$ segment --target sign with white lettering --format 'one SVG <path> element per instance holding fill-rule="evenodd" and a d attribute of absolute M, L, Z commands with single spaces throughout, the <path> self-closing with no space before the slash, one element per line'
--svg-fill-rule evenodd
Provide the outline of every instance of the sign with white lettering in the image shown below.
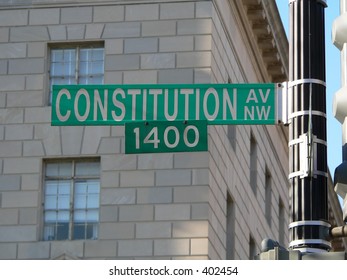
<path fill-rule="evenodd" d="M 208 149 L 207 121 L 172 121 L 136 122 L 126 122 L 125 125 L 125 151 L 126 154 L 141 153 L 152 153 L 175 152 L 188 152 L 207 151 Z"/>
<path fill-rule="evenodd" d="M 178 85 L 172 84 L 166 85 L 160 84 L 150 85 L 53 85 L 52 108 L 52 125 L 66 126 L 77 125 L 123 125 L 127 122 L 136 121 L 161 121 L 206 120 L 208 124 L 215 125 L 222 124 L 276 124 L 277 84 L 190 84 Z"/>

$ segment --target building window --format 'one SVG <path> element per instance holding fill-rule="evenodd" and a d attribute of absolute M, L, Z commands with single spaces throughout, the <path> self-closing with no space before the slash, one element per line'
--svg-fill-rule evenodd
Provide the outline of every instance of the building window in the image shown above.
<path fill-rule="evenodd" d="M 271 226 L 271 217 L 272 199 L 272 177 L 270 172 L 267 167 L 266 169 L 265 176 L 265 216 L 269 225 Z"/>
<path fill-rule="evenodd" d="M 284 245 L 285 235 L 286 224 L 285 223 L 285 208 L 283 203 L 281 199 L 279 201 L 279 235 L 278 239 L 280 244 L 283 245 Z"/>
<path fill-rule="evenodd" d="M 257 143 L 253 135 L 251 135 L 250 146 L 250 184 L 254 194 L 256 194 L 257 190 Z"/>
<path fill-rule="evenodd" d="M 99 209 L 100 181 L 100 161 L 80 161 L 72 160 L 70 161 L 46 162 L 45 168 L 44 191 L 44 225 L 43 240 L 66 240 L 89 239 L 97 239 L 98 235 Z"/>
<path fill-rule="evenodd" d="M 68 84 L 103 84 L 104 78 L 104 45 L 96 44 L 94 45 L 80 45 L 63 47 L 54 45 L 50 49 L 50 69 L 49 73 L 50 81 L 50 97 L 51 95 L 53 85 Z"/>
<path fill-rule="evenodd" d="M 256 248 L 256 244 L 254 239 L 251 235 L 249 241 L 249 260 L 254 260 L 257 254 Z"/>
<path fill-rule="evenodd" d="M 227 259 L 234 259 L 235 257 L 235 209 L 234 202 L 230 194 L 228 192 L 227 197 L 227 230 L 226 235 L 227 233 L 226 240 L 226 244 L 227 248 L 226 251 L 227 255 Z"/>
<path fill-rule="evenodd" d="M 236 138 L 237 126 L 235 125 L 228 125 L 227 128 L 227 135 L 231 146 L 236 153 Z"/>

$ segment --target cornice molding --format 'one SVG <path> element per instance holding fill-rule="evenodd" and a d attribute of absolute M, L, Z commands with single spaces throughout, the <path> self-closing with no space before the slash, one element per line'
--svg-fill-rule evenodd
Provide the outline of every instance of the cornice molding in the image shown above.
<path fill-rule="evenodd" d="M 252 31 L 253 38 L 250 39 L 255 47 L 255 54 L 261 58 L 271 82 L 282 82 L 288 79 L 288 41 L 277 7 L 275 0 L 243 0 L 242 2 L 249 26 Z"/>

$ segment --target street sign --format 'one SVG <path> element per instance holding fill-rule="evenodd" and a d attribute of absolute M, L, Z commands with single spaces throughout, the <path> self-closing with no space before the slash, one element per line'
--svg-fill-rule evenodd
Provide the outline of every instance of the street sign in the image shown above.
<path fill-rule="evenodd" d="M 52 108 L 52 125 L 62 126 L 81 125 L 123 125 L 127 122 L 138 121 L 148 122 L 153 121 L 161 121 L 206 120 L 208 124 L 214 125 L 233 124 L 241 124 L 245 125 L 252 124 L 277 124 L 276 108 L 278 88 L 276 84 L 188 84 L 180 85 L 146 84 L 143 85 L 53 85 Z"/>
<path fill-rule="evenodd" d="M 153 153 L 176 152 L 189 152 L 206 151 L 208 150 L 207 139 L 207 121 L 170 121 L 139 122 L 129 122 L 125 123 L 125 154 L 142 153 Z"/>

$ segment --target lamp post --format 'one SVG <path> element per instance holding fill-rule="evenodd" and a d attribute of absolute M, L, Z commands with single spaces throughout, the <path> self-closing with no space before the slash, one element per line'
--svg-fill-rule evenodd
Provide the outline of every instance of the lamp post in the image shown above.
<path fill-rule="evenodd" d="M 261 253 L 255 257 L 259 260 L 347 260 L 347 252 L 328 252 L 331 248 L 330 239 L 347 237 L 347 225 L 332 228 L 328 220 L 328 182 L 326 122 L 325 49 L 324 26 L 324 10 L 327 5 L 325 0 L 289 0 L 290 10 L 289 78 L 288 82 L 283 83 L 288 103 L 284 109 L 288 114 L 288 118 L 284 118 L 289 127 L 289 172 L 291 208 L 290 236 L 289 251 L 275 241 L 267 238 L 261 244 Z M 335 191 L 347 200 L 347 59 L 347 0 L 342 0 L 341 8 L 346 13 L 335 21 L 333 31 L 334 43 L 342 50 L 342 74 L 345 79 L 341 90 L 335 95 L 334 110 L 336 118 L 343 123 L 344 140 L 343 145 L 343 163 L 335 170 Z M 347 208 L 345 207 L 344 219 L 346 223 Z"/>
<path fill-rule="evenodd" d="M 325 0 L 290 0 L 290 35 L 289 58 L 289 80 L 288 84 L 289 94 L 289 134 L 289 151 L 291 208 L 290 239 L 289 248 L 303 252 L 321 252 L 328 251 L 331 247 L 328 237 L 330 226 L 328 219 L 328 191 L 327 187 L 328 177 L 327 165 L 326 98 L 325 73 L 325 48 L 324 25 L 325 18 L 324 10 L 327 5 Z"/>

